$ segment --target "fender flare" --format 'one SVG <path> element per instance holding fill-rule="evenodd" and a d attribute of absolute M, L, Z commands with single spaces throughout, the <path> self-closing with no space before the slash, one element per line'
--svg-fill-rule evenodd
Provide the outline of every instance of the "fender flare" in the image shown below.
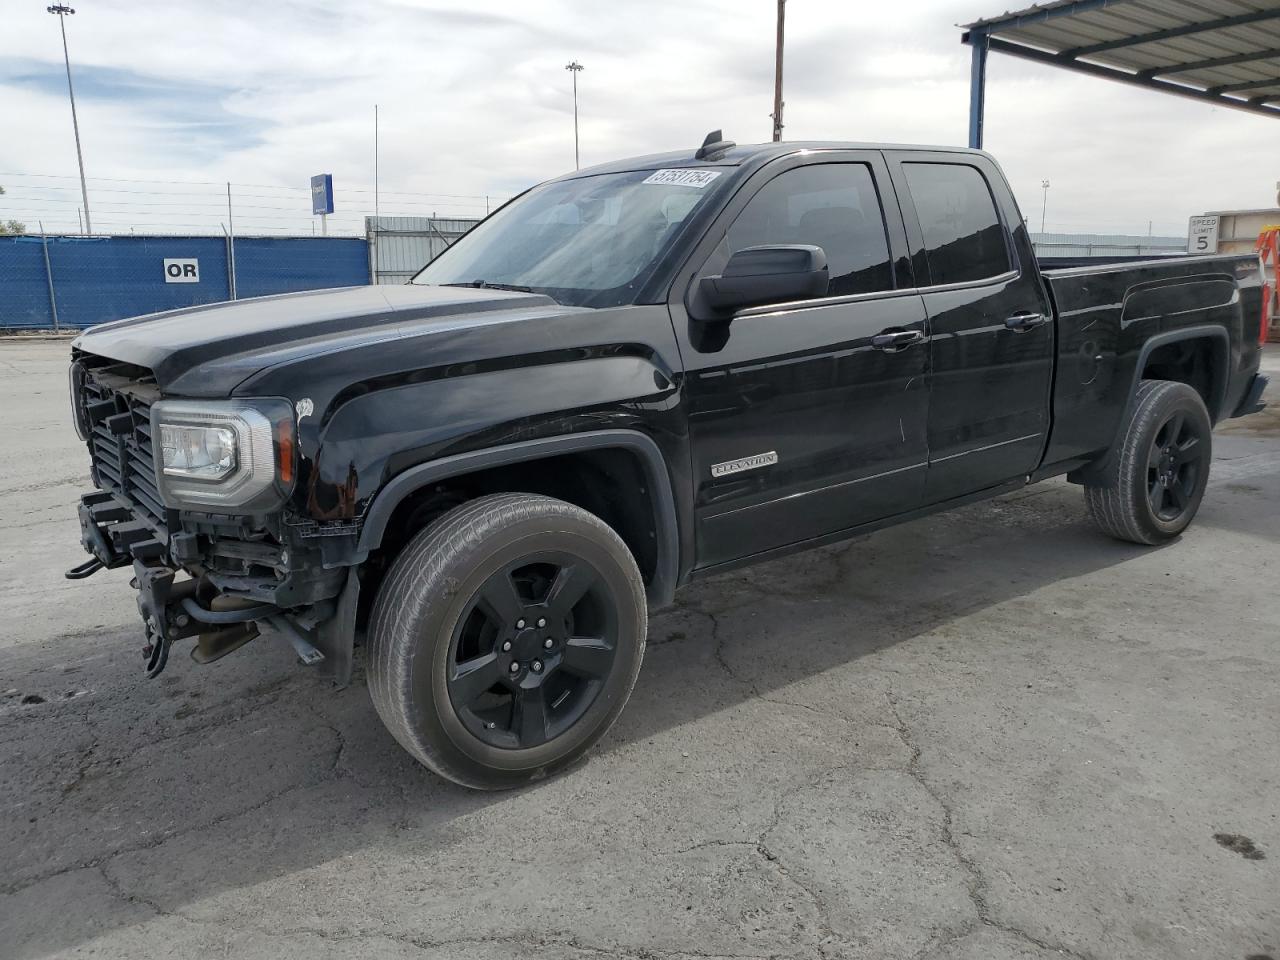
<path fill-rule="evenodd" d="M 1230 376 L 1231 341 L 1229 333 L 1224 326 L 1206 324 L 1176 330 L 1157 335 L 1145 341 L 1140 350 L 1135 366 L 1127 403 L 1131 405 L 1136 394 L 1146 362 L 1155 350 L 1168 345 L 1188 340 L 1207 339 L 1219 341 L 1221 346 L 1220 355 L 1221 359 L 1214 370 L 1214 392 L 1206 404 L 1212 423 L 1217 424 L 1223 416 Z"/>
<path fill-rule="evenodd" d="M 674 495 L 662 452 L 654 440 L 638 430 L 611 429 L 522 441 L 441 458 L 411 467 L 396 475 L 377 493 L 365 514 L 357 547 L 356 562 L 363 562 L 370 552 L 380 545 L 388 523 L 395 509 L 407 496 L 424 487 L 464 474 L 488 468 L 589 450 L 623 449 L 637 455 L 643 467 L 652 497 L 657 545 L 654 575 L 648 587 L 648 602 L 652 609 L 671 604 L 679 578 L 680 531 Z"/>

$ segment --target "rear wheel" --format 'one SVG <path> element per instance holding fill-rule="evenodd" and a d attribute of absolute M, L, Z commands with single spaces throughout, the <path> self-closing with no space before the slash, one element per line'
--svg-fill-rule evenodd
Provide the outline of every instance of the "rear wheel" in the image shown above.
<path fill-rule="evenodd" d="M 1086 501 L 1093 519 L 1102 530 L 1116 538 L 1142 544 L 1157 544 L 1175 538 L 1191 523 L 1201 503 L 1208 479 L 1212 450 L 1212 424 L 1200 394 L 1186 383 L 1153 380 L 1140 383 L 1133 410 L 1119 447 L 1099 477 L 1086 483 Z"/>
<path fill-rule="evenodd" d="M 392 734 L 417 759 L 441 775 L 466 786 L 488 789 L 511 787 L 557 770 L 580 756 L 609 729 L 631 693 L 643 656 L 647 623 L 643 582 L 629 550 L 612 529 L 587 511 L 551 498 L 528 494 L 502 494 L 471 501 L 447 513 L 411 541 L 396 560 L 375 601 L 369 632 L 369 684 L 375 708 Z"/>

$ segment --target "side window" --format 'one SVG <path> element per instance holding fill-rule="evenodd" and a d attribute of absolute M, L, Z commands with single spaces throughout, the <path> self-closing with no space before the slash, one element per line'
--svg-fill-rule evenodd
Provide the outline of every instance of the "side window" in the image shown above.
<path fill-rule="evenodd" d="M 749 246 L 788 244 L 812 244 L 822 247 L 827 256 L 830 279 L 829 295 L 836 296 L 892 289 L 893 281 L 887 236 L 879 198 L 869 167 L 859 163 L 834 163 L 799 167 L 780 174 L 763 186 L 744 208 L 726 234 L 730 253 Z"/>
<path fill-rule="evenodd" d="M 990 189 L 983 175 L 974 167 L 962 164 L 907 162 L 903 167 L 923 235 L 932 284 L 937 285 L 981 280 L 1007 273 L 1012 267 L 1004 230 L 999 220 Z"/>

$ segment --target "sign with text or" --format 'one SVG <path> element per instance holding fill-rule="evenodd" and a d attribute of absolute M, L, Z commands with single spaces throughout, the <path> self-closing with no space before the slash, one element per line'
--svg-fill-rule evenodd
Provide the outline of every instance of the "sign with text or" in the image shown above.
<path fill-rule="evenodd" d="M 1188 252 L 1193 255 L 1198 254 L 1210 254 L 1217 253 L 1220 217 L 1216 216 L 1192 216 L 1189 221 L 1188 244 Z"/>
<path fill-rule="evenodd" d="M 312 177 L 310 181 L 313 207 L 313 215 L 332 214 L 334 211 L 333 183 L 331 174 L 320 174 Z"/>
<path fill-rule="evenodd" d="M 165 258 L 163 263 L 165 283 L 199 283 L 198 259 Z"/>

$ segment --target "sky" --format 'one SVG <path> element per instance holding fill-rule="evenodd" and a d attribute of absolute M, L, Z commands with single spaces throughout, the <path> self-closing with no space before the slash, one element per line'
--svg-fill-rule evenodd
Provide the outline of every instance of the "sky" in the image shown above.
<path fill-rule="evenodd" d="M 83 0 L 66 22 L 95 230 L 144 232 L 197 226 L 216 232 L 225 215 L 227 181 L 239 232 L 311 232 L 308 180 L 313 173 L 333 173 L 337 206 L 330 232 L 357 232 L 374 205 L 374 104 L 378 104 L 381 213 L 474 216 L 529 185 L 573 169 L 572 59 L 585 65 L 578 77 L 582 166 L 645 153 L 696 147 L 712 128 L 740 143 L 767 141 L 771 131 L 775 3 L 771 0 L 468 0 L 275 0 L 171 0 L 161 5 L 115 0 Z M 1049 231 L 1185 235 L 1188 216 L 1211 210 L 1273 206 L 1280 173 L 1280 126 L 1272 120 L 993 55 L 988 66 L 986 148 L 999 159 L 1034 230 L 1041 226 L 1042 180 L 1050 180 L 1044 222 Z M 1005 10 L 1009 0 L 788 0 L 783 138 L 963 144 L 967 135 L 969 56 L 957 25 Z M 0 54 L 0 218 L 74 229 L 80 195 L 58 24 L 44 0 L 4 0 Z"/>

